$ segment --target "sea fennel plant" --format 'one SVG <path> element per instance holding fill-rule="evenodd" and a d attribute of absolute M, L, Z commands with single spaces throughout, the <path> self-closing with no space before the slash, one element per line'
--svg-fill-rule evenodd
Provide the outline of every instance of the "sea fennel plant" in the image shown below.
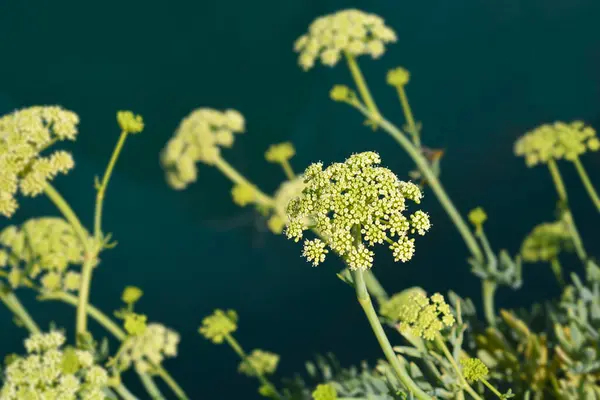
<path fill-rule="evenodd" d="M 246 120 L 238 110 L 195 109 L 183 120 L 159 156 L 170 187 L 181 191 L 198 179 L 199 164 L 217 169 L 232 182 L 230 197 L 239 207 L 254 207 L 271 231 L 303 244 L 302 256 L 315 267 L 337 257 L 346 266 L 336 276 L 352 287 L 384 356 L 372 364 L 343 368 L 331 354 L 306 364 L 306 374 L 279 381 L 275 375 L 281 356 L 260 348 L 246 352 L 235 336 L 239 323 L 236 311 L 218 309 L 201 321 L 199 333 L 214 344 L 226 343 L 240 357 L 239 372 L 258 381 L 260 396 L 282 400 L 509 399 L 599 400 L 600 396 L 600 271 L 593 253 L 597 249 L 584 245 L 559 167 L 564 161 L 572 163 L 592 203 L 600 210 L 600 200 L 581 159 L 600 149 L 595 130 L 582 121 L 547 123 L 524 134 L 514 145 L 515 155 L 524 157 L 526 166 L 546 165 L 558 196 L 555 217 L 531 229 L 514 258 L 507 250 L 494 251 L 485 231 L 496 222 L 479 206 L 463 217 L 440 181 L 441 152 L 425 147 L 421 123 L 415 119 L 406 91 L 412 74 L 403 67 L 390 68 L 385 81 L 397 92 L 406 125 L 399 129 L 379 109 L 358 63 L 362 58 L 380 59 L 398 37 L 382 18 L 353 8 L 317 18 L 294 45 L 300 67 L 307 72 L 319 63 L 332 68 L 345 60 L 357 90 L 337 84 L 330 91 L 331 100 L 349 105 L 364 115 L 372 131 L 389 133 L 418 168 L 406 174 L 418 183 L 399 179 L 397 174 L 383 166 L 376 151 L 352 154 L 344 161 L 325 166 L 317 161 L 296 175 L 291 161 L 296 152 L 290 141 L 269 146 L 264 155 L 267 162 L 280 165 L 285 179 L 271 196 L 226 161 L 226 152 L 246 130 Z M 0 400 L 25 399 L 189 399 L 163 365 L 178 354 L 180 334 L 140 313 L 137 303 L 144 292 L 135 286 L 124 288 L 121 307 L 110 316 L 88 302 L 94 269 L 103 267 L 99 255 L 116 245 L 102 227 L 104 201 L 108 185 L 127 138 L 144 130 L 143 118 L 127 110 L 116 113 L 121 133 L 103 176 L 95 181 L 96 196 L 93 225 L 87 228 L 52 183 L 75 167 L 73 155 L 56 147 L 78 136 L 79 116 L 58 106 L 34 106 L 0 117 L 0 215 L 8 219 L 19 210 L 19 196 L 47 196 L 62 216 L 37 216 L 17 225 L 4 226 L 0 232 L 0 300 L 13 313 L 16 323 L 29 331 L 24 354 L 8 356 L 2 372 Z M 375 249 L 379 244 L 389 249 L 395 261 L 408 262 L 415 256 L 416 238 L 434 228 L 427 213 L 415 208 L 430 188 L 467 245 L 471 270 L 482 281 L 484 321 L 478 319 L 474 302 L 451 291 L 446 297 L 419 287 L 398 287 L 390 296 L 375 274 L 378 270 Z M 563 292 L 559 299 L 537 303 L 529 310 L 497 310 L 494 294 L 499 286 L 521 289 L 523 264 L 548 263 Z M 16 296 L 20 290 L 34 290 L 39 301 L 57 301 L 76 307 L 75 342 L 68 345 L 66 332 L 54 327 L 42 330 Z M 87 328 L 90 317 L 119 342 L 119 347 L 111 352 L 104 340 L 97 340 Z M 585 276 L 564 273 L 565 254 L 573 251 L 584 267 Z M 128 369 L 137 373 L 147 394 L 132 393 L 122 379 Z M 154 381 L 159 377 L 173 393 L 164 395 Z"/>

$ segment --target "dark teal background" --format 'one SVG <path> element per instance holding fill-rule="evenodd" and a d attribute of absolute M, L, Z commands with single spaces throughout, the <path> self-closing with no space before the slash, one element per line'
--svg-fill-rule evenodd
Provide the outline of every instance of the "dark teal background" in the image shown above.
<path fill-rule="evenodd" d="M 293 0 L 163 2 L 119 1 L 0 1 L 0 113 L 35 104 L 60 104 L 81 116 L 80 137 L 72 147 L 78 167 L 67 177 L 60 177 L 55 183 L 89 227 L 93 216 L 93 177 L 102 173 L 119 133 L 114 112 L 129 108 L 145 117 L 146 131 L 129 139 L 108 190 L 104 226 L 119 241 L 119 247 L 104 254 L 93 283 L 91 302 L 108 312 L 118 307 L 120 293 L 125 285 L 138 285 L 146 291 L 138 310 L 182 333 L 181 356 L 165 364 L 193 399 L 249 399 L 257 397 L 255 382 L 236 373 L 237 359 L 229 348 L 210 344 L 196 333 L 201 320 L 215 308 L 235 308 L 240 313 L 239 339 L 245 348 L 261 347 L 282 354 L 279 377 L 302 369 L 304 360 L 318 352 L 335 351 L 346 364 L 375 359 L 381 355 L 350 289 L 334 276 L 342 264 L 333 258 L 315 270 L 300 258 L 301 246 L 266 232 L 258 216 L 231 203 L 229 183 L 217 172 L 201 164 L 198 182 L 182 193 L 167 187 L 157 158 L 160 151 L 183 117 L 196 107 L 235 108 L 245 114 L 248 130 L 224 156 L 266 191 L 273 191 L 284 176 L 262 157 L 270 143 L 291 140 L 298 148 L 293 166 L 299 171 L 311 162 L 341 160 L 353 152 L 379 150 L 386 165 L 405 178 L 412 164 L 390 137 L 362 126 L 362 118 L 344 105 L 332 103 L 327 97 L 331 85 L 352 82 L 344 66 L 301 72 L 291 47 L 316 16 L 352 6 L 382 15 L 400 38 L 379 61 L 360 59 L 365 74 L 383 113 L 400 126 L 404 123 L 395 92 L 385 84 L 385 71 L 402 64 L 413 73 L 408 92 L 416 117 L 423 122 L 423 138 L 427 146 L 445 148 L 442 177 L 447 190 L 463 214 L 475 206 L 484 206 L 490 216 L 486 229 L 495 248 L 516 252 L 522 239 L 534 224 L 553 219 L 554 192 L 546 169 L 528 169 L 512 153 L 513 140 L 536 125 L 557 120 L 582 119 L 600 128 L 600 3 L 596 0 L 488 0 L 373 1 Z M 468 272 L 466 247 L 431 193 L 422 204 L 434 223 L 432 232 L 417 242 L 416 258 L 407 265 L 393 264 L 388 252 L 380 252 L 376 272 L 390 292 L 418 284 L 430 291 L 454 290 L 479 302 L 479 281 Z M 500 290 L 498 304 L 504 307 L 526 306 L 536 298 L 554 296 L 558 291 L 547 267 L 527 266 L 525 287 L 519 291 Z M 562 164 L 575 215 L 590 251 L 598 255 L 598 218 L 570 165 Z M 75 313 L 67 305 L 37 305 L 28 292 L 20 293 L 43 327 L 52 319 L 72 327 Z M 24 333 L 10 324 L 10 314 L 0 309 L 1 354 L 19 350 Z M 28 217 L 57 213 L 44 198 L 24 201 L 12 224 Z M 583 157 L 595 185 L 600 187 L 600 154 Z"/>

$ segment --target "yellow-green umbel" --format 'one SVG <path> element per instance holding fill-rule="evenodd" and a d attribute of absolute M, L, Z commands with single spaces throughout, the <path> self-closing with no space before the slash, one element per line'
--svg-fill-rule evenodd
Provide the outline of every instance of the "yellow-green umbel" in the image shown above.
<path fill-rule="evenodd" d="M 374 254 L 371 248 L 378 244 L 388 243 L 396 261 L 408 261 L 414 255 L 414 239 L 411 234 L 424 235 L 431 227 L 428 215 L 422 211 L 418 210 L 407 216 L 407 199 L 419 204 L 422 197 L 420 189 L 412 183 L 402 181 L 389 169 L 379 166 L 380 160 L 379 155 L 371 151 L 352 155 L 343 163 L 336 163 L 324 169 L 321 163 L 313 164 L 306 169 L 304 176 L 306 186 L 300 196 L 290 201 L 287 209 L 289 220 L 286 230 L 287 237 L 298 241 L 303 238 L 303 232 L 314 228 L 322 238 L 305 240 L 303 255 L 315 265 L 321 263 L 330 249 L 343 258 L 352 270 L 365 270 L 372 267 Z"/>

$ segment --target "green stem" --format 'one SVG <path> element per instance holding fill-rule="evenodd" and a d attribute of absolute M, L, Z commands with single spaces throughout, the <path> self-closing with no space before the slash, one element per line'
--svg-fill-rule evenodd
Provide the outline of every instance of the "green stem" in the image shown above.
<path fill-rule="evenodd" d="M 395 353 L 387 337 L 374 308 L 365 283 L 363 272 L 360 270 L 352 271 L 357 297 L 359 302 L 365 313 L 373 331 L 388 361 L 399 379 L 406 388 L 410 392 L 419 400 L 432 400 L 432 397 L 428 395 L 413 381 L 400 360 L 400 356 Z"/>
<path fill-rule="evenodd" d="M 583 246 L 583 242 L 576 226 L 571 212 L 568 206 L 568 200 L 566 188 L 558 167 L 554 160 L 548 160 L 548 167 L 552 177 L 553 182 L 561 203 L 566 207 L 561 218 L 564 218 L 570 231 L 576 253 L 580 259 L 585 264 L 587 264 L 587 254 Z"/>
<path fill-rule="evenodd" d="M 145 373 L 142 373 L 136 370 L 136 372 L 145 389 L 150 396 L 152 400 L 167 400 L 156 385 L 151 376 Z"/>
<path fill-rule="evenodd" d="M 188 400 L 187 396 L 183 390 L 172 377 L 164 368 L 159 365 L 156 365 L 155 368 L 157 375 L 160 376 L 167 385 L 173 392 L 179 400 Z"/>
<path fill-rule="evenodd" d="M 565 283 L 563 278 L 562 267 L 560 262 L 557 257 L 554 257 L 550 262 L 552 271 L 558 282 L 561 287 L 565 287 Z"/>
<path fill-rule="evenodd" d="M 600 210 L 600 198 L 597 193 L 587 174 L 583 165 L 577 156 L 573 161 L 582 182 L 587 192 L 599 212 Z"/>
<path fill-rule="evenodd" d="M 417 148 L 421 147 L 419 133 L 416 126 L 413 115 L 404 86 L 398 86 L 397 89 L 400 100 L 409 131 L 413 139 L 414 144 Z"/>
<path fill-rule="evenodd" d="M 364 274 L 365 283 L 370 294 L 375 297 L 379 305 L 384 303 L 389 300 L 389 296 L 379 281 L 371 270 L 367 270 Z"/>
<path fill-rule="evenodd" d="M 354 56 L 347 52 L 345 52 L 346 60 L 354 81 L 359 91 L 361 97 L 363 101 L 367 106 L 370 112 L 367 116 L 372 123 L 374 128 L 378 125 L 381 115 L 372 97 L 360 68 Z"/>
<path fill-rule="evenodd" d="M 501 399 L 504 399 L 504 396 L 492 385 L 486 379 L 482 378 L 481 381 L 484 385 L 488 387 L 495 395 Z"/>
<path fill-rule="evenodd" d="M 568 200 L 568 198 L 565 186 L 557 165 L 554 160 L 549 160 L 547 164 L 551 174 L 553 181 L 560 200 L 566 203 Z"/>
<path fill-rule="evenodd" d="M 246 185 L 251 187 L 255 189 L 256 200 L 260 204 L 270 208 L 274 207 L 274 202 L 272 198 L 265 194 L 252 184 L 244 177 L 224 159 L 218 156 L 215 162 L 215 167 L 219 169 L 222 173 L 234 183 L 240 185 Z"/>
<path fill-rule="evenodd" d="M 0 284 L 0 299 L 5 305 L 15 316 L 23 325 L 29 332 L 34 333 L 39 333 L 41 332 L 38 326 L 25 308 L 19 300 L 17 296 L 8 288 Z"/>
<path fill-rule="evenodd" d="M 486 279 L 482 279 L 482 292 L 484 308 L 484 313 L 487 321 L 490 326 L 495 327 L 496 323 L 496 317 L 494 303 L 495 293 L 497 288 L 497 284 L 493 281 Z"/>
<path fill-rule="evenodd" d="M 403 148 L 415 163 L 438 199 L 458 230 L 467 246 L 474 258 L 482 262 L 484 259 L 483 254 L 475 238 L 470 229 L 448 196 L 437 176 L 434 174 L 428 161 L 406 136 L 395 126 L 384 118 L 379 121 L 379 126 L 394 138 Z M 351 104 L 367 117 L 370 115 L 370 111 L 361 104 L 353 103 Z"/>
<path fill-rule="evenodd" d="M 114 149 L 100 185 L 96 188 L 97 190 L 94 219 L 94 236 L 98 241 L 101 240 L 102 234 L 102 213 L 105 194 L 110 178 L 128 135 L 128 131 L 123 131 L 120 136 Z"/>
<path fill-rule="evenodd" d="M 125 331 L 97 308 L 92 305 L 88 305 L 87 310 L 88 315 L 102 326 L 117 339 L 122 342 L 127 339 L 127 335 Z M 48 300 L 55 300 L 63 302 L 77 307 L 78 301 L 77 297 L 65 292 L 57 292 L 39 295 L 39 299 L 43 301 Z M 178 397 L 180 399 L 187 399 L 182 389 L 161 366 L 153 365 L 161 377 L 169 386 Z M 137 372 L 141 380 L 153 400 L 163 400 L 164 396 L 160 392 L 148 374 Z"/>
<path fill-rule="evenodd" d="M 450 363 L 455 372 L 461 381 L 465 390 L 476 400 L 482 400 L 481 398 L 473 389 L 468 383 L 464 377 L 461 370 L 440 335 L 438 334 L 435 339 L 435 341 L 439 348 L 442 349 L 443 353 Z"/>
<path fill-rule="evenodd" d="M 97 252 L 92 249 L 91 243 L 89 237 L 78 218 L 69 205 L 59 193 L 49 183 L 45 187 L 45 192 L 48 197 L 55 205 L 71 225 L 79 239 L 84 250 L 84 262 L 82 267 L 81 284 L 79 291 L 79 300 L 76 317 L 76 333 L 80 335 L 87 333 L 87 316 L 86 309 L 89 298 L 92 270 L 96 261 Z"/>
<path fill-rule="evenodd" d="M 237 341 L 231 334 L 226 334 L 225 339 L 230 346 L 243 362 L 246 362 L 248 356 L 241 346 Z M 277 399 L 284 399 L 278 392 L 274 385 L 259 371 L 256 370 L 252 364 L 248 362 L 248 366 L 253 370 L 257 378 L 261 384 L 270 388 L 271 388 Z"/>
<path fill-rule="evenodd" d="M 296 176 L 288 160 L 283 160 L 281 163 L 281 165 L 288 180 L 293 180 L 297 177 Z"/>
<path fill-rule="evenodd" d="M 138 400 L 125 386 L 121 384 L 113 388 L 117 394 L 123 398 L 125 400 Z"/>

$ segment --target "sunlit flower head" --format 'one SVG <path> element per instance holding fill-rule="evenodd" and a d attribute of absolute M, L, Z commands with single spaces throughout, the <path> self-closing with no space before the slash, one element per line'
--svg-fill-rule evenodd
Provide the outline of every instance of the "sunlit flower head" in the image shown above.
<path fill-rule="evenodd" d="M 68 140 L 75 140 L 78 132 L 77 127 L 79 120 L 78 116 L 74 113 L 57 106 L 36 106 L 16 111 L 0 118 L 0 214 L 10 218 L 19 206 L 16 197 L 18 191 L 27 196 L 35 196 L 42 193 L 47 183 L 60 173 L 65 174 L 74 167 L 74 161 L 70 154 L 64 151 L 56 151 L 50 154 L 42 155 L 46 150 L 59 141 Z"/>
<path fill-rule="evenodd" d="M 596 151 L 600 150 L 600 141 L 596 135 L 596 131 L 591 127 L 586 125 L 580 121 L 575 121 L 570 123 L 560 122 L 556 122 L 552 124 L 545 124 L 525 134 L 515 142 L 514 150 L 516 155 L 525 157 L 526 164 L 530 167 L 540 164 L 546 163 L 552 160 L 566 159 L 571 161 L 588 151 Z"/>
<path fill-rule="evenodd" d="M 201 162 L 212 166 L 220 156 L 220 148 L 229 148 L 234 144 L 235 134 L 243 133 L 245 129 L 245 121 L 243 117 L 238 111 L 230 109 L 225 111 L 220 111 L 208 108 L 201 108 L 194 111 L 182 120 L 174 135 L 169 141 L 161 154 L 161 162 L 166 174 L 169 185 L 176 189 L 183 189 L 197 179 L 197 170 L 196 163 Z"/>
<path fill-rule="evenodd" d="M 310 26 L 308 32 L 299 38 L 294 45 L 295 52 L 300 53 L 299 64 L 305 70 L 310 70 L 319 59 L 323 65 L 335 66 L 346 53 L 354 56 L 369 55 L 375 59 L 381 57 L 385 51 L 385 45 L 397 40 L 395 32 L 384 24 L 384 20 L 379 16 L 354 9 L 349 9 L 317 18 Z"/>
<path fill-rule="evenodd" d="M 387 243 L 394 254 L 396 261 L 407 261 L 412 258 L 414 251 L 414 239 L 409 235 L 414 234 L 424 235 L 431 225 L 427 214 L 419 210 L 407 215 L 407 199 L 419 204 L 422 196 L 420 189 L 415 185 L 409 182 L 400 181 L 394 173 L 388 169 L 378 166 L 380 159 L 375 152 L 365 152 L 350 156 L 344 163 L 336 163 L 324 169 L 321 163 L 311 164 L 304 173 L 305 187 L 301 195 L 289 202 L 287 210 L 289 221 L 286 228 L 287 237 L 298 241 L 303 238 L 303 232 L 314 227 L 323 239 L 308 240 L 304 241 L 304 256 L 316 265 L 323 261 L 328 247 L 344 259 L 351 269 L 369 269 L 373 264 L 373 252 L 371 248 L 378 244 Z"/>

